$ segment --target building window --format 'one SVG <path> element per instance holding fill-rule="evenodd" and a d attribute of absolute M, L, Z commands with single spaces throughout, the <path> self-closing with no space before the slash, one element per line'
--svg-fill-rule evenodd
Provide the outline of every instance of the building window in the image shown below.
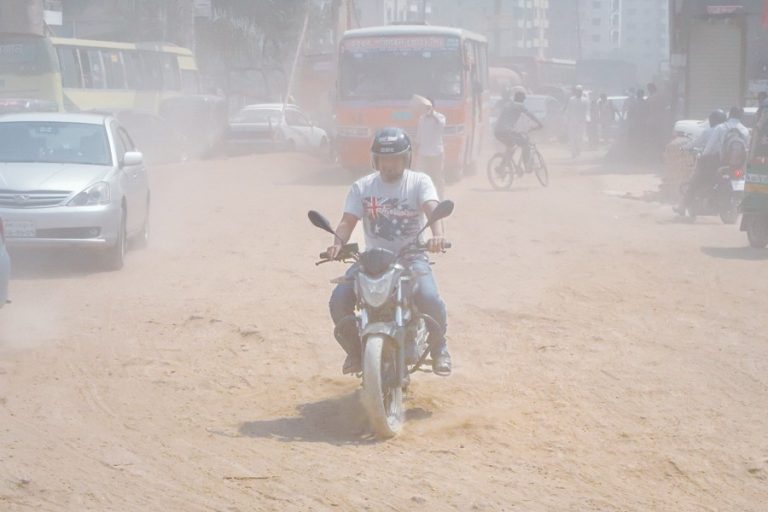
<path fill-rule="evenodd" d="M 592 42 L 599 43 L 601 40 L 601 36 L 599 35 L 592 35 L 591 38 Z"/>
<path fill-rule="evenodd" d="M 593 18 L 592 21 L 592 25 L 595 26 L 600 26 L 602 21 L 601 18 Z"/>
<path fill-rule="evenodd" d="M 598 0 L 594 1 L 593 2 L 593 8 L 596 9 L 601 9 L 602 7 L 602 2 Z"/>

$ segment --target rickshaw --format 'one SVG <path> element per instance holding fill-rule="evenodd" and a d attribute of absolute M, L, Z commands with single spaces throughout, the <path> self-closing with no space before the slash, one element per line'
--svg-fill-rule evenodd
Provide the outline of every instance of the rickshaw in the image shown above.
<path fill-rule="evenodd" d="M 746 232 L 750 246 L 761 249 L 768 247 L 768 108 L 763 108 L 753 132 L 749 158 L 747 167 L 744 199 L 741 205 L 741 210 L 743 214 L 740 230 Z"/>

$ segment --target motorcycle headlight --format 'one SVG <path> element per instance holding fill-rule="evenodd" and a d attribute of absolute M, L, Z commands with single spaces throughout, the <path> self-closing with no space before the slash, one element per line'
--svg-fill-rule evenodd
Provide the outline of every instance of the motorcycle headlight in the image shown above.
<path fill-rule="evenodd" d="M 108 183 L 104 182 L 98 182 L 79 193 L 69 201 L 68 206 L 86 206 L 105 205 L 110 203 L 110 188 Z"/>
<path fill-rule="evenodd" d="M 362 298 L 365 303 L 375 308 L 383 306 L 391 296 L 393 291 L 394 285 L 395 271 L 390 271 L 377 278 L 373 278 L 361 273 L 359 274 L 358 287 Z"/>

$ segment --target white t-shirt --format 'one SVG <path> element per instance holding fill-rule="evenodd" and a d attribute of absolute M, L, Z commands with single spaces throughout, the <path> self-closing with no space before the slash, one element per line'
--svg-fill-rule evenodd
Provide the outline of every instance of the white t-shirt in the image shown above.
<path fill-rule="evenodd" d="M 727 121 L 715 127 L 712 132 L 702 154 L 704 156 L 710 156 L 717 155 L 722 158 L 722 147 L 725 142 L 726 136 L 731 129 L 736 129 L 741 133 L 748 145 L 750 138 L 750 131 L 737 119 L 728 119 Z"/>
<path fill-rule="evenodd" d="M 438 112 L 433 111 L 432 115 L 422 115 L 419 120 L 416 139 L 417 141 L 419 154 L 422 156 L 441 156 L 444 152 L 443 136 L 446 123 L 446 117 Z"/>
<path fill-rule="evenodd" d="M 439 201 L 435 186 L 428 175 L 410 170 L 406 170 L 400 180 L 394 183 L 384 182 L 378 172 L 371 174 L 360 179 L 353 184 L 346 198 L 345 211 L 363 221 L 367 250 L 378 248 L 385 248 L 397 254 L 402 248 L 413 241 L 415 236 L 426 225 L 426 217 L 423 212 L 422 206 L 429 201 Z"/>

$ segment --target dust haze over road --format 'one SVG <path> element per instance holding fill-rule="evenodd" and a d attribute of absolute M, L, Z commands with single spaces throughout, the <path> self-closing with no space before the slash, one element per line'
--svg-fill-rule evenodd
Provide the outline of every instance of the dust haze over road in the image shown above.
<path fill-rule="evenodd" d="M 343 272 L 342 266 L 312 264 L 330 240 L 306 221 L 306 210 L 317 209 L 336 222 L 351 178 L 309 156 L 263 155 L 152 168 L 153 239 L 148 249 L 130 253 L 124 271 L 100 274 L 76 258 L 16 261 L 12 306 L 0 312 L 0 510 L 511 510 L 532 511 L 765 510 L 768 494 L 768 341 L 764 312 L 768 309 L 767 255 L 745 249 L 739 230 L 706 218 L 693 225 L 676 223 L 668 206 L 620 197 L 626 191 L 637 197 L 658 185 L 651 174 L 608 174 L 589 164 L 571 165 L 560 148 L 546 147 L 553 183 L 544 190 L 529 176 L 507 192 L 492 192 L 482 173 L 447 189 L 458 208 L 446 225 L 455 249 L 436 258 L 435 272 L 449 308 L 449 341 L 454 360 L 454 376 L 444 380 L 425 373 L 413 380 L 404 435 L 387 442 L 372 442 L 356 392 L 359 381 L 339 375 L 344 355 L 333 339 L 327 305 L 332 279 Z"/>

